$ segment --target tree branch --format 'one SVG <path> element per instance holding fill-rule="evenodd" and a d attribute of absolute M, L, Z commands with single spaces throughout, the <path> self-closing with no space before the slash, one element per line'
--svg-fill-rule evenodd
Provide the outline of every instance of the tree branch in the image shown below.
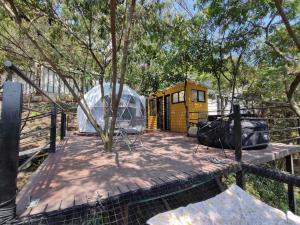
<path fill-rule="evenodd" d="M 292 98 L 293 95 L 297 88 L 300 83 L 300 72 L 296 73 L 295 76 L 296 76 L 292 82 L 289 86 L 289 88 L 287 92 L 287 97 L 288 99 Z"/>
<path fill-rule="evenodd" d="M 285 55 L 286 54 L 282 52 L 279 48 L 274 45 L 275 44 L 271 42 L 267 40 L 266 39 L 265 43 L 272 48 L 275 53 L 276 53 L 281 57 L 287 62 L 288 62 L 292 61 Z"/>
<path fill-rule="evenodd" d="M 277 8 L 278 12 L 282 19 L 283 23 L 284 23 L 288 33 L 293 40 L 298 49 L 299 52 L 300 50 L 300 40 L 297 36 L 293 29 L 292 28 L 286 15 L 283 9 L 282 4 L 282 0 L 274 0 L 276 8 Z"/>

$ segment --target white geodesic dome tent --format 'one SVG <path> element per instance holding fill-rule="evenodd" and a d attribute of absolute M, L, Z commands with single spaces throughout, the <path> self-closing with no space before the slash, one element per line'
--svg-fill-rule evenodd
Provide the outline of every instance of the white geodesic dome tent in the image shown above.
<path fill-rule="evenodd" d="M 145 126 L 144 118 L 146 113 L 145 108 L 146 101 L 144 96 L 139 95 L 133 90 L 126 85 L 124 85 L 120 102 L 118 110 L 118 118 L 119 124 L 130 124 L 129 121 L 138 118 L 137 122 L 140 121 L 139 128 L 140 126 L 143 130 Z M 111 104 L 111 87 L 109 83 L 103 83 L 104 91 L 105 106 L 104 107 L 101 92 L 101 87 L 102 86 L 98 85 L 94 87 L 84 95 L 86 102 L 98 124 L 103 128 L 104 126 L 104 109 L 106 109 L 107 115 L 111 115 L 112 111 Z M 80 132 L 95 132 L 95 130 L 85 115 L 83 111 L 79 105 L 77 111 L 78 126 Z M 117 93 L 119 88 L 119 84 L 116 85 Z"/>

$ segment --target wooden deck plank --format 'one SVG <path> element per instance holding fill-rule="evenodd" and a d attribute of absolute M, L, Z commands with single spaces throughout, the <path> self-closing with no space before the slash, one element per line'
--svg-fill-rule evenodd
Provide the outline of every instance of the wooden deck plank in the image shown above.
<path fill-rule="evenodd" d="M 67 198 L 62 199 L 60 207 L 61 210 L 72 207 L 75 205 L 73 204 L 77 202 L 74 202 L 75 198 L 75 195 L 71 196 L 73 197 Z"/>
<path fill-rule="evenodd" d="M 28 214 L 29 209 L 25 209 L 29 201 L 29 195 L 33 199 L 39 199 L 39 205 L 32 209 L 30 214 L 36 214 L 44 211 L 48 212 L 74 206 L 74 200 L 76 205 L 95 202 L 99 196 L 103 199 L 105 198 L 141 188 L 149 188 L 154 185 L 162 184 L 169 181 L 183 180 L 193 176 L 204 174 L 210 174 L 225 168 L 232 168 L 235 164 L 233 150 L 225 150 L 227 158 L 226 159 L 223 151 L 219 149 L 198 145 L 195 138 L 187 137 L 181 134 L 161 132 L 143 134 L 144 147 L 137 148 L 130 153 L 126 147 L 117 147 L 119 165 L 116 164 L 116 154 L 104 152 L 99 139 L 93 136 L 81 136 L 71 135 L 63 142 L 59 146 L 57 152 L 48 156 L 48 157 L 34 174 L 28 183 L 17 196 L 17 215 L 22 216 Z M 258 164 L 263 163 L 280 158 L 292 153 L 300 152 L 300 146 L 291 146 L 283 144 L 271 144 L 267 149 L 261 150 L 243 151 L 243 160 L 250 163 Z M 209 157 L 223 160 L 226 164 L 210 162 Z M 198 147 L 197 153 L 193 152 Z"/>

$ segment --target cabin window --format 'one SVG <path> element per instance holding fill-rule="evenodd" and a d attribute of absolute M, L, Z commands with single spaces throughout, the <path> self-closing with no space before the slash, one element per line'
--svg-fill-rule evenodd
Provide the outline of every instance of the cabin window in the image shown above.
<path fill-rule="evenodd" d="M 205 91 L 197 90 L 192 90 L 192 102 L 205 102 Z"/>
<path fill-rule="evenodd" d="M 156 116 L 156 108 L 155 99 L 153 98 L 151 99 L 150 100 L 150 116 Z"/>
<path fill-rule="evenodd" d="M 178 93 L 173 93 L 172 96 L 172 103 L 178 103 Z"/>
<path fill-rule="evenodd" d="M 184 100 L 184 91 L 180 91 L 179 94 L 179 102 L 183 102 Z"/>
<path fill-rule="evenodd" d="M 192 90 L 191 97 L 192 102 L 197 102 L 197 90 Z"/>
<path fill-rule="evenodd" d="M 172 94 L 172 101 L 173 105 L 175 103 L 179 103 L 184 102 L 185 96 L 185 92 L 183 91 L 179 91 L 181 92 L 177 92 Z"/>

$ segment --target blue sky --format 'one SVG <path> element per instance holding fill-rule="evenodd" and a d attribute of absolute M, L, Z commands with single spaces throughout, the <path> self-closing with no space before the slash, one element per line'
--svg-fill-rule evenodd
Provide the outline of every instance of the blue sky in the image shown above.
<path fill-rule="evenodd" d="M 173 5 L 176 11 L 179 11 L 187 15 L 189 15 L 189 11 L 192 14 L 196 13 L 195 12 L 193 4 L 194 6 L 194 0 L 172 0 L 174 1 Z M 182 4 L 179 4 L 180 3 Z"/>

